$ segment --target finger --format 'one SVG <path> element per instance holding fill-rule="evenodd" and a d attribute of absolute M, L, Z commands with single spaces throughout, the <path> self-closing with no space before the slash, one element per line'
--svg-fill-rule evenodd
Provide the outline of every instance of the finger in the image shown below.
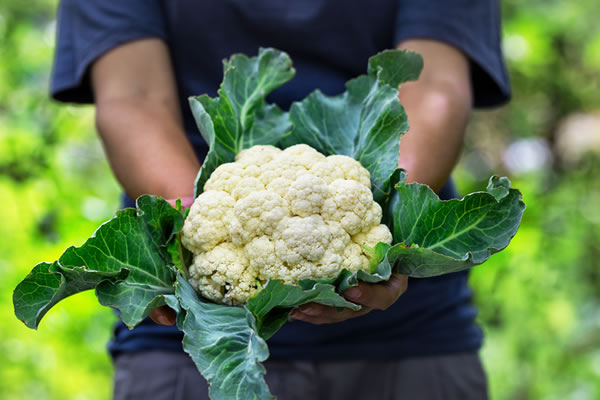
<path fill-rule="evenodd" d="M 194 196 L 183 196 L 182 198 L 181 196 L 182 207 L 185 208 L 190 208 L 192 205 L 195 199 Z"/>
<path fill-rule="evenodd" d="M 372 310 L 368 307 L 363 307 L 359 310 L 355 311 L 344 307 L 341 312 L 335 307 L 327 306 L 316 303 L 308 303 L 293 311 L 290 315 L 292 318 L 317 325 L 335 323 L 361 316 Z"/>
<path fill-rule="evenodd" d="M 156 323 L 162 325 L 170 326 L 175 324 L 176 320 L 176 314 L 172 309 L 167 306 L 162 306 L 154 308 L 149 315 L 152 320 Z"/>
<path fill-rule="evenodd" d="M 407 290 L 408 278 L 406 275 L 392 274 L 389 280 L 380 283 L 372 284 L 361 282 L 355 287 L 349 289 L 343 292 L 344 297 L 355 303 L 367 306 L 373 309 L 384 310 L 388 308 Z"/>
<path fill-rule="evenodd" d="M 190 208 L 194 201 L 195 200 L 193 196 L 183 196 L 183 197 L 176 199 L 167 199 L 167 201 L 172 207 L 176 207 L 177 200 L 180 200 L 183 208 Z"/>

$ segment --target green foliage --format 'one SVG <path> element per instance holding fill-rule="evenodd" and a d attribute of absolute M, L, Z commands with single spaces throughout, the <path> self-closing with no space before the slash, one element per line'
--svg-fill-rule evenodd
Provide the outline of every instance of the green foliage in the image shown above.
<path fill-rule="evenodd" d="M 507 250 L 491 258 L 484 268 L 475 267 L 470 279 L 479 311 L 479 320 L 487 337 L 482 352 L 489 377 L 492 399 L 510 400 L 533 399 L 571 399 L 594 400 L 600 398 L 600 278 L 597 260 L 600 255 L 600 188 L 599 184 L 600 160 L 595 154 L 569 165 L 561 162 L 563 155 L 555 144 L 562 120 L 576 112 L 594 112 L 600 108 L 600 65 L 597 48 L 600 41 L 600 26 L 597 22 L 598 3 L 593 0 L 571 2 L 538 0 L 527 2 L 503 0 L 504 46 L 513 87 L 513 99 L 509 105 L 491 113 L 480 113 L 470 125 L 465 158 L 456 175 L 463 192 L 479 187 L 488 173 L 509 173 L 501 168 L 503 151 L 511 141 L 525 137 L 544 138 L 550 146 L 554 161 L 540 170 L 511 177 L 512 183 L 519 187 L 528 206 L 518 233 Z"/>
<path fill-rule="evenodd" d="M 418 78 L 422 67 L 422 58 L 417 54 L 409 52 L 386 51 L 369 58 L 368 73 L 346 83 L 346 92 L 339 96 L 329 97 L 317 90 L 302 101 L 292 105 L 290 112 L 290 119 L 294 127 L 290 135 L 283 141 L 287 145 L 294 143 L 306 143 L 325 155 L 336 154 L 343 154 L 354 158 L 370 171 L 374 201 L 382 202 L 389 196 L 391 189 L 390 179 L 398 167 L 398 158 L 400 137 L 409 130 L 407 115 L 398 100 L 397 90 L 402 83 Z"/>
<path fill-rule="evenodd" d="M 491 177 L 486 192 L 474 192 L 460 199 L 441 201 L 429 187 L 417 184 L 405 184 L 403 175 L 389 206 L 393 209 L 393 227 L 394 243 L 400 243 L 391 248 L 387 255 L 388 260 L 396 266 L 394 271 L 414 277 L 429 277 L 462 270 L 484 262 L 493 254 L 505 248 L 517 231 L 525 207 L 518 190 L 510 188 L 510 181 L 506 178 Z"/>
<path fill-rule="evenodd" d="M 600 396 L 600 287 L 600 273 L 597 266 L 600 249 L 598 245 L 600 238 L 600 186 L 597 177 L 600 172 L 600 159 L 595 158 L 583 163 L 579 169 L 566 171 L 560 175 L 542 172 L 522 177 L 514 181 L 522 190 L 528 206 L 519 232 L 505 251 L 491 258 L 484 268 L 474 268 L 471 279 L 479 312 L 479 320 L 486 334 L 486 342 L 482 353 L 490 378 L 491 394 L 498 399 L 553 399 L 576 398 L 595 400 Z"/>
<path fill-rule="evenodd" d="M 303 281 L 301 285 L 297 286 L 284 285 L 278 280 L 268 281 L 266 286 L 254 297 L 249 300 L 247 308 L 256 319 L 257 329 L 261 336 L 266 339 L 270 338 L 287 320 L 287 316 L 291 308 L 310 302 L 314 302 L 331 306 L 350 308 L 356 310 L 360 309 L 360 306 L 347 301 L 336 292 L 335 280 L 332 282 L 314 282 L 309 280 Z M 279 309 L 283 312 L 273 312 Z"/>
<path fill-rule="evenodd" d="M 2 399 L 110 399 L 111 369 L 105 347 L 115 315 L 99 305 L 92 292 L 69 297 L 50 311 L 39 331 L 31 331 L 13 316 L 11 291 L 37 261 L 57 259 L 68 244 L 84 242 L 102 221 L 112 216 L 118 205 L 118 188 L 110 174 L 93 131 L 93 117 L 91 109 L 52 104 L 47 97 L 48 74 L 52 57 L 53 35 L 52 23 L 57 0 L 3 0 L 0 12 L 0 106 L 0 192 L 4 201 L 0 211 L 0 293 L 0 375 Z M 507 250 L 493 256 L 484 267 L 474 267 L 471 281 L 486 337 L 483 352 L 493 400 L 592 399 L 600 398 L 600 278 L 597 261 L 600 257 L 600 213 L 599 160 L 592 158 L 571 169 L 557 166 L 549 170 L 510 178 L 521 190 L 528 205 L 520 230 Z M 483 164 L 463 163 L 456 175 L 463 193 L 482 189 L 489 174 L 504 173 L 499 162 L 503 146 L 516 137 L 541 136 L 552 142 L 560 119 L 574 111 L 593 110 L 600 106 L 600 30 L 597 0 L 562 1 L 558 0 L 507 1 L 503 3 L 504 41 L 514 92 L 512 103 L 498 111 L 484 113 L 471 122 L 467 155 L 476 150 L 489 157 Z M 57 372 L 68 373 L 69 379 L 55 379 Z"/>
<path fill-rule="evenodd" d="M 171 268 L 172 262 L 166 246 L 183 227 L 183 214 L 170 206 L 166 200 L 152 196 L 144 195 L 137 200 L 137 209 L 121 209 L 115 217 L 103 225 L 80 247 L 70 246 L 55 263 L 40 263 L 17 287 L 14 292 L 15 313 L 28 327 L 37 328 L 40 320 L 50 308 L 63 299 L 85 290 L 94 289 L 101 304 L 120 310 L 120 318 L 131 328 L 140 323 L 154 307 L 163 304 L 161 296 L 173 292 L 172 287 L 175 281 L 175 271 Z"/>
<path fill-rule="evenodd" d="M 265 340 L 258 335 L 254 317 L 246 308 L 230 307 L 211 303 L 199 298 L 188 282 L 179 275 L 176 286 L 176 296 L 180 304 L 173 307 L 178 310 L 178 326 L 184 333 L 184 349 L 192 358 L 198 368 L 210 383 L 209 394 L 212 399 L 273 399 L 263 377 L 266 371 L 261 363 L 267 359 L 269 354 Z"/>
<path fill-rule="evenodd" d="M 178 327 L 184 331 L 184 347 L 209 383 L 212 399 L 246 399 L 252 392 L 257 399 L 272 398 L 263 377 L 265 372 L 260 362 L 269 357 L 265 340 L 286 322 L 286 312 L 309 302 L 356 309 L 361 307 L 344 299 L 339 293 L 362 278 L 371 283 L 390 278 L 393 269 L 417 277 L 425 277 L 457 271 L 485 261 L 490 254 L 505 247 L 518 227 L 524 207 L 517 190 L 511 189 L 508 179 L 491 178 L 487 193 L 472 194 L 463 200 L 442 202 L 426 185 L 405 183 L 406 173 L 397 170 L 400 137 L 407 129 L 406 115 L 398 99 L 397 86 L 420 73 L 421 58 L 411 52 L 387 51 L 370 58 L 369 75 L 360 76 L 347 84 L 347 92 L 335 98 L 328 98 L 315 91 L 305 101 L 293 104 L 289 119 L 294 128 L 283 138 L 286 146 L 307 142 L 326 154 L 346 153 L 361 161 L 375 182 L 373 190 L 382 207 L 388 204 L 395 235 L 392 247 L 379 243 L 372 252 L 380 263 L 373 263 L 374 274 L 352 274 L 345 270 L 328 281 L 302 281 L 298 287 L 271 280 L 244 309 L 200 301 L 180 274 L 175 283 L 176 263 L 183 259 L 177 254 L 172 260 L 173 244 L 184 224 L 180 202 L 175 209 L 164 199 L 148 195 L 138 197 L 136 209 L 124 209 L 103 225 L 80 247 L 69 247 L 55 263 L 39 263 L 14 290 L 15 314 L 30 327 L 36 327 L 47 311 L 61 300 L 81 291 L 94 289 L 100 303 L 118 309 L 120 317 L 129 327 L 135 327 L 156 306 L 167 304 L 177 311 Z M 193 110 L 205 135 L 215 147 L 210 153 L 211 162 L 206 171 L 234 158 L 237 152 L 255 144 L 280 144 L 271 135 L 271 127 L 287 120 L 288 115 L 265 103 L 264 97 L 292 76 L 291 61 L 285 53 L 271 49 L 261 49 L 257 57 L 235 55 L 227 62 L 219 98 L 199 97 L 192 100 Z M 317 136 L 321 123 L 327 126 L 321 140 L 311 141 Z M 307 102 L 311 104 L 299 115 L 293 111 Z M 198 192 L 205 172 L 200 172 Z M 336 121 L 350 121 L 341 125 Z"/>
<path fill-rule="evenodd" d="M 47 86 L 53 49 L 55 0 L 27 1 L 5 0 L 0 8 L 0 132 L 0 192 L 3 204 L 0 210 L 0 344 L 0 398 L 4 400 L 73 399 L 104 400 L 110 397 L 112 368 L 105 348 L 115 317 L 109 309 L 99 306 L 92 292 L 67 299 L 53 309 L 43 330 L 33 332 L 15 318 L 12 304 L 12 289 L 38 260 L 55 260 L 69 244 L 82 243 L 102 221 L 113 214 L 118 204 L 118 187 L 111 175 L 93 130 L 93 115 L 90 108 L 74 108 L 49 102 Z M 55 378 L 58 371 L 68 373 L 69 379 L 60 381 Z"/>
<path fill-rule="evenodd" d="M 195 196 L 199 195 L 204 184 L 210 175 L 219 164 L 233 161 L 236 154 L 242 149 L 251 147 L 256 144 L 275 144 L 290 130 L 290 124 L 287 117 L 276 105 L 266 105 L 265 100 L 266 95 L 294 77 L 295 71 L 288 55 L 271 49 L 259 49 L 259 56 L 251 58 L 241 54 L 236 55 L 224 62 L 224 77 L 218 92 L 220 96 L 214 99 L 204 95 L 190 98 L 190 105 L 194 113 L 199 131 L 210 147 L 209 151 L 196 180 L 195 187 Z"/>

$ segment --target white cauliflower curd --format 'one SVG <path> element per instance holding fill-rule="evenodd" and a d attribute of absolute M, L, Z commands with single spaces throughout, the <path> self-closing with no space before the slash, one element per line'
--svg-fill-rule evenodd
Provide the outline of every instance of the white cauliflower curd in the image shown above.
<path fill-rule="evenodd" d="M 193 264 L 189 266 L 190 284 L 206 298 L 232 305 L 244 304 L 267 280 L 278 279 L 287 284 L 294 284 L 303 279 L 324 279 L 336 277 L 343 268 L 351 271 L 368 270 L 369 258 L 363 246 L 374 247 L 378 242 L 391 243 L 393 237 L 386 225 L 381 225 L 382 209 L 373 199 L 369 172 L 357 161 L 347 156 L 337 155 L 326 157 L 309 146 L 301 144 L 282 150 L 272 146 L 257 146 L 241 151 L 234 162 L 220 165 L 211 175 L 204 187 L 204 192 L 195 199 L 183 228 L 182 244 L 194 254 Z"/>

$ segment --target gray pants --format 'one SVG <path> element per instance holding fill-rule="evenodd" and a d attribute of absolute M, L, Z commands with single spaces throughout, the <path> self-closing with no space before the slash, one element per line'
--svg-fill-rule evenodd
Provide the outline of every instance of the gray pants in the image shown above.
<path fill-rule="evenodd" d="M 486 378 L 477 353 L 459 354 L 392 361 L 317 362 L 311 361 L 267 361 L 265 365 L 267 370 L 266 380 L 273 394 L 280 400 L 390 400 L 394 399 L 423 400 L 484 400 L 488 398 Z M 121 355 L 115 362 L 115 377 L 114 400 L 208 400 L 207 385 L 187 354 L 154 351 Z"/>

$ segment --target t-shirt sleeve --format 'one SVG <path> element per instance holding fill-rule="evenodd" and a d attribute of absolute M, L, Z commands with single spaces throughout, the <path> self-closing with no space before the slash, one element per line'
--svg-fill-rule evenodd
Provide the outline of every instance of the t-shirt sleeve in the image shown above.
<path fill-rule="evenodd" d="M 51 96 L 58 101 L 81 103 L 92 103 L 94 99 L 89 77 L 89 67 L 100 56 L 111 49 L 126 42 L 143 38 L 157 37 L 166 40 L 166 31 L 161 6 L 158 0 L 134 0 L 118 1 L 96 0 L 62 0 L 58 10 L 56 47 L 50 85 Z"/>
<path fill-rule="evenodd" d="M 445 42 L 461 50 L 470 60 L 472 81 L 475 107 L 489 107 L 499 105 L 508 101 L 511 95 L 508 77 L 502 55 L 500 36 L 500 13 L 498 0 L 435 0 L 413 1 L 399 0 L 395 32 L 395 44 L 407 39 L 422 38 L 433 39 Z"/>

